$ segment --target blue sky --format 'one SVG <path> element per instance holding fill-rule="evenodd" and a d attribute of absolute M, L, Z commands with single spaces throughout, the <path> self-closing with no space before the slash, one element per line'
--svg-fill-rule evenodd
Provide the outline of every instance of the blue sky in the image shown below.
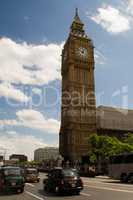
<path fill-rule="evenodd" d="M 133 0 L 97 0 L 93 1 L 83 0 L 69 0 L 65 1 L 59 0 L 11 0 L 0 0 L 0 52 L 0 114 L 0 134 L 1 138 L 0 143 L 0 154 L 7 148 L 7 155 L 14 153 L 26 153 L 32 160 L 34 149 L 45 146 L 58 146 L 58 135 L 60 124 L 60 99 L 61 77 L 60 73 L 61 61 L 61 51 L 64 43 L 69 33 L 69 29 L 73 19 L 75 8 L 78 7 L 80 17 L 84 23 L 87 35 L 93 40 L 95 48 L 95 83 L 96 89 L 97 105 L 103 105 L 114 106 L 133 109 L 132 103 L 133 95 L 132 88 L 133 80 L 132 76 L 133 72 L 132 66 L 133 60 L 132 54 L 133 50 Z"/>

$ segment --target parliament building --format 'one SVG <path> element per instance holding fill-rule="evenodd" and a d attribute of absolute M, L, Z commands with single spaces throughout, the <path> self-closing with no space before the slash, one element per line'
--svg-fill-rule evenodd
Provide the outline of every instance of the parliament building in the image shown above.
<path fill-rule="evenodd" d="M 94 53 L 94 48 L 92 40 L 87 36 L 84 29 L 84 25 L 80 19 L 78 14 L 78 10 L 76 9 L 75 17 L 70 28 L 70 32 L 67 40 L 62 51 L 62 65 L 61 69 L 62 79 L 62 93 L 61 116 L 61 124 L 59 136 L 59 149 L 60 153 L 64 158 L 65 160 L 76 161 L 80 161 L 86 157 L 88 153 L 88 139 L 89 135 L 95 133 L 107 135 L 112 136 L 121 137 L 129 132 L 133 132 L 133 111 L 128 109 L 125 116 L 125 110 L 102 106 L 96 107 L 95 90 L 95 85 L 94 72 L 95 68 Z"/>

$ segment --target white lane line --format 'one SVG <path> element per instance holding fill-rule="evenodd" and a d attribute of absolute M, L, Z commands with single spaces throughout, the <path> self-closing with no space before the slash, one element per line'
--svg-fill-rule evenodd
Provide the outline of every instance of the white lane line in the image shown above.
<path fill-rule="evenodd" d="M 118 189 L 105 187 L 92 186 L 84 185 L 85 186 L 89 188 L 94 188 L 98 189 L 107 190 L 119 192 L 132 193 L 133 193 L 133 191 L 127 190 Z"/>
<path fill-rule="evenodd" d="M 85 193 L 81 192 L 83 193 L 79 193 L 84 196 L 89 196 L 90 197 L 92 195 Z"/>
<path fill-rule="evenodd" d="M 98 183 L 106 185 L 119 186 L 124 187 L 128 186 L 129 189 L 129 186 L 132 190 L 132 185 L 127 184 L 129 185 L 117 182 L 116 183 L 106 182 L 105 182 L 96 181 L 92 183 L 95 183 L 93 184 Z M 91 181 L 84 181 L 84 183 L 89 183 L 89 184 L 93 182 Z"/>
<path fill-rule="evenodd" d="M 36 186 L 30 183 L 26 183 L 26 185 L 33 187 L 34 187 Z"/>
<path fill-rule="evenodd" d="M 27 194 L 39 200 L 43 200 L 47 198 L 46 197 L 42 198 L 30 192 L 26 191 L 25 191 Z"/>
<path fill-rule="evenodd" d="M 88 181 L 83 179 L 83 182 L 86 183 L 92 183 L 92 181 L 90 180 Z M 98 181 L 94 181 L 94 183 L 104 183 L 102 182 Z"/>

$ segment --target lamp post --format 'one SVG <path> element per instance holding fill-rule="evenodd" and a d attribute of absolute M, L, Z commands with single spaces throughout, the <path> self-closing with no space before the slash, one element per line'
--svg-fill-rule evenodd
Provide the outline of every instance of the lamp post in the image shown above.
<path fill-rule="evenodd" d="M 0 147 L 0 151 L 2 156 L 3 156 L 3 166 L 5 163 L 6 155 L 7 151 L 7 148 Z"/>

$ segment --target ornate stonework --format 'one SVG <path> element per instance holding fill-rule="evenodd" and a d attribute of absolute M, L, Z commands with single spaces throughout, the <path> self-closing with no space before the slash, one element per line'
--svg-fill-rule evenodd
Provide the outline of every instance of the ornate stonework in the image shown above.
<path fill-rule="evenodd" d="M 96 109 L 95 96 L 94 73 L 94 48 L 91 39 L 86 36 L 84 29 L 84 25 L 81 21 L 78 15 L 77 8 L 76 13 L 73 21 L 71 26 L 70 33 L 62 51 L 62 67 L 61 71 L 62 75 L 62 97 L 61 120 L 61 125 L 59 139 L 60 139 L 59 143 L 59 147 L 61 155 L 66 159 L 74 161 L 75 160 L 81 160 L 83 156 L 87 155 L 88 151 L 88 147 L 87 140 L 89 134 L 96 133 Z"/>

